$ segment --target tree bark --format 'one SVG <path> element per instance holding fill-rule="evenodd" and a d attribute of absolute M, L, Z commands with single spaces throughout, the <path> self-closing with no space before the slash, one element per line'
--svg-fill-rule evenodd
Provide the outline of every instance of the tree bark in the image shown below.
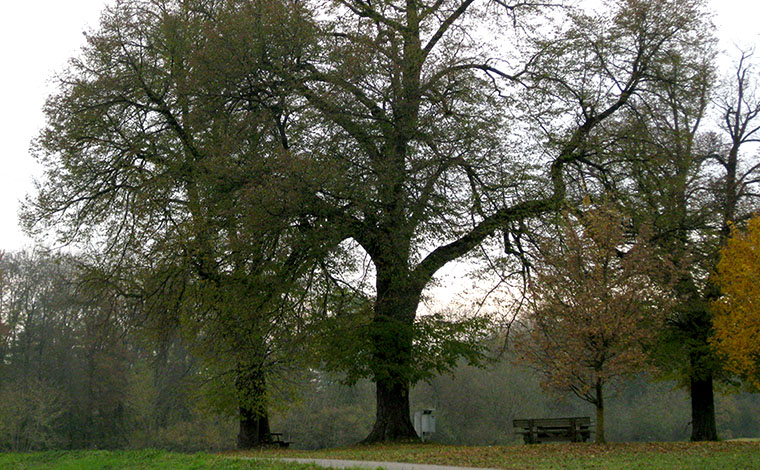
<path fill-rule="evenodd" d="M 713 386 L 713 377 L 712 372 L 706 371 L 699 371 L 699 374 L 692 372 L 690 379 L 690 394 L 692 413 L 692 428 L 691 441 L 718 441 L 715 417 L 714 397 Z"/>
<path fill-rule="evenodd" d="M 603 388 L 601 383 L 597 382 L 596 387 L 596 399 L 595 403 L 596 409 L 596 420 L 595 439 L 595 443 L 600 444 L 606 443 L 605 432 L 604 402 L 603 392 Z"/>
<path fill-rule="evenodd" d="M 414 282 L 405 266 L 406 259 L 402 258 L 395 263 L 377 263 L 377 291 L 372 328 L 373 358 L 372 368 L 376 387 L 376 421 L 369 435 L 365 438 L 364 443 L 384 442 L 419 441 L 410 418 L 409 391 L 414 378 L 413 351 L 414 323 L 423 283 Z"/>
<path fill-rule="evenodd" d="M 706 291 L 696 304 L 699 308 L 694 308 L 689 316 L 690 324 L 689 334 L 690 338 L 690 350 L 688 356 L 688 366 L 689 389 L 692 417 L 692 428 L 691 441 L 717 441 L 717 436 L 713 386 L 715 373 L 718 369 L 719 365 L 709 343 L 709 339 L 712 334 L 712 315 L 708 306 L 711 299 L 719 298 L 719 291 L 713 283 L 707 282 Z"/>
<path fill-rule="evenodd" d="M 415 441 L 419 440 L 410 418 L 409 393 L 409 385 L 396 383 L 390 380 L 379 380 L 376 385 L 376 398 L 377 406 L 375 423 L 370 433 L 363 442 L 367 443 L 386 442 Z"/>
<path fill-rule="evenodd" d="M 249 408 L 240 406 L 239 411 L 239 422 L 238 449 L 244 450 L 260 446 L 270 441 L 270 432 L 268 416 L 265 409 L 261 415 L 262 410 L 253 410 Z"/>
<path fill-rule="evenodd" d="M 237 367 L 235 385 L 239 403 L 239 422 L 238 449 L 248 449 L 268 443 L 271 439 L 266 401 L 266 379 L 260 367 L 241 364 Z"/>

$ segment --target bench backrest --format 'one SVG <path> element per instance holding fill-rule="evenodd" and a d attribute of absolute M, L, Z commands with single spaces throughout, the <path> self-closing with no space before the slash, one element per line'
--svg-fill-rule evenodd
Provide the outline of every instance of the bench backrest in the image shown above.
<path fill-rule="evenodd" d="M 513 426 L 517 428 L 523 428 L 527 429 L 532 426 L 541 427 L 570 427 L 574 423 L 577 425 L 588 426 L 592 423 L 590 417 L 571 417 L 569 418 L 552 418 L 530 419 L 517 419 L 513 420 Z"/>

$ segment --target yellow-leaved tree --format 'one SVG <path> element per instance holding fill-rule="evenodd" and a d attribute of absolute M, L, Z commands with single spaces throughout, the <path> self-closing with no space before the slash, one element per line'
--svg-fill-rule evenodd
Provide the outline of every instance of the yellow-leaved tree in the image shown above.
<path fill-rule="evenodd" d="M 760 214 L 749 220 L 745 231 L 733 226 L 730 237 L 721 252 L 721 258 L 717 266 L 717 283 L 721 290 L 722 296 L 712 304 L 714 315 L 714 329 L 713 344 L 726 360 L 727 369 L 743 377 L 756 388 L 760 389 Z"/>

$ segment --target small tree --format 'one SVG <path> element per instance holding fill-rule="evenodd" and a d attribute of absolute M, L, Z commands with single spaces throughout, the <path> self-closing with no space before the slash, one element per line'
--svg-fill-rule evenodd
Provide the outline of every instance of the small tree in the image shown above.
<path fill-rule="evenodd" d="M 544 375 L 543 387 L 556 392 L 569 391 L 596 407 L 596 442 L 604 444 L 604 387 L 617 378 L 641 371 L 647 364 L 647 348 L 654 342 L 656 333 L 663 320 L 663 304 L 669 296 L 652 281 L 652 275 L 661 265 L 642 241 L 627 242 L 621 218 L 612 210 L 601 208 L 587 211 L 578 218 L 565 217 L 560 237 L 543 245 L 541 258 L 536 267 L 537 275 L 529 287 L 529 309 L 524 318 L 529 328 L 516 341 L 519 360 L 530 364 Z"/>
<path fill-rule="evenodd" d="M 760 283 L 760 216 L 756 216 L 748 222 L 746 231 L 739 230 L 734 226 L 726 245 L 721 251 L 721 258 L 717 267 L 716 282 L 719 286 L 723 295 L 712 304 L 714 315 L 714 335 L 712 342 L 722 356 L 726 357 L 726 369 L 745 377 L 755 387 L 760 388 L 760 297 L 756 288 Z"/>

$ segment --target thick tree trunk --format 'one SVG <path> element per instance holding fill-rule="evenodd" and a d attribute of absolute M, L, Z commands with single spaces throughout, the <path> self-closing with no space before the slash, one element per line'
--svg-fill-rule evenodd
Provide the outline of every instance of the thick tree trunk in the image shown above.
<path fill-rule="evenodd" d="M 397 441 L 415 441 L 419 439 L 413 427 L 410 416 L 409 391 L 413 378 L 413 357 L 412 352 L 415 318 L 421 291 L 420 284 L 412 281 L 406 268 L 406 259 L 400 258 L 401 263 L 385 265 L 376 262 L 378 272 L 376 281 L 377 291 L 372 328 L 373 354 L 373 370 L 377 398 L 376 420 L 371 432 L 363 442 L 367 443 Z"/>
<path fill-rule="evenodd" d="M 377 406 L 375 423 L 370 433 L 363 443 L 411 441 L 417 441 L 418 437 L 411 422 L 409 400 L 409 386 L 404 384 L 394 384 L 388 381 L 379 381 L 376 385 L 376 394 Z"/>
<path fill-rule="evenodd" d="M 716 441 L 717 437 L 713 385 L 715 372 L 720 369 L 719 363 L 711 349 L 709 339 L 712 335 L 712 315 L 708 305 L 710 301 L 719 297 L 720 293 L 715 284 L 708 282 L 704 293 L 700 292 L 692 286 L 678 292 L 686 299 L 685 308 L 679 326 L 681 339 L 685 345 L 687 354 L 684 360 L 688 361 L 683 370 L 684 378 L 688 378 L 691 407 L 691 420 L 692 428 L 691 441 Z"/>
<path fill-rule="evenodd" d="M 260 446 L 270 441 L 270 432 L 268 416 L 265 409 L 261 415 L 262 410 L 252 410 L 241 406 L 239 409 L 239 422 L 238 449 L 249 449 Z"/>
<path fill-rule="evenodd" d="M 595 443 L 602 444 L 606 443 L 605 432 L 604 402 L 603 392 L 603 388 L 601 383 L 596 383 L 596 400 L 595 404 L 596 408 L 596 418 Z"/>
<path fill-rule="evenodd" d="M 689 357 L 689 388 L 692 416 L 692 428 L 691 441 L 714 441 L 718 440 L 716 425 L 713 384 L 715 371 L 717 366 L 717 360 L 710 348 L 709 339 L 712 334 L 712 317 L 706 302 L 719 297 L 719 292 L 714 284 L 708 283 L 708 287 L 706 300 L 701 303 L 701 308 L 691 318 L 694 331 L 692 336 L 693 342 Z"/>
<path fill-rule="evenodd" d="M 238 449 L 248 449 L 268 443 L 271 439 L 266 402 L 266 379 L 260 367 L 248 364 L 241 364 L 237 367 L 235 385 L 239 403 L 239 422 Z"/>
<path fill-rule="evenodd" d="M 705 372 L 697 376 L 692 375 L 690 379 L 690 393 L 692 412 L 692 428 L 691 441 L 718 441 L 715 417 L 714 397 L 713 386 L 713 378 L 712 373 Z"/>

